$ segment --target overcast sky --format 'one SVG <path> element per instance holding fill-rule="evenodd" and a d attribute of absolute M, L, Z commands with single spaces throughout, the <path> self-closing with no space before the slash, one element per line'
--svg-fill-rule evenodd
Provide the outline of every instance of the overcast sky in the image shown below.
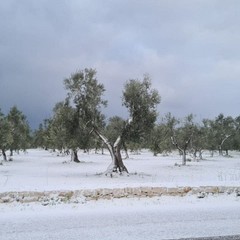
<path fill-rule="evenodd" d="M 240 0 L 35 0 L 0 0 L 0 107 L 4 113 L 8 112 L 11 106 L 16 105 L 26 115 L 32 127 L 37 127 L 42 120 L 49 117 L 56 102 L 63 100 L 66 94 L 62 80 L 77 70 L 91 67 L 96 69 L 98 81 L 105 85 L 106 91 L 105 97 L 109 102 L 108 108 L 104 111 L 108 117 L 115 115 L 127 117 L 126 111 L 121 107 L 121 96 L 124 83 L 129 79 L 142 79 L 143 74 L 148 73 L 152 79 L 153 87 L 158 89 L 162 99 L 158 109 L 161 116 L 168 112 L 178 117 L 183 117 L 190 113 L 196 114 L 197 118 L 215 118 L 220 112 L 234 117 L 240 115 Z"/>

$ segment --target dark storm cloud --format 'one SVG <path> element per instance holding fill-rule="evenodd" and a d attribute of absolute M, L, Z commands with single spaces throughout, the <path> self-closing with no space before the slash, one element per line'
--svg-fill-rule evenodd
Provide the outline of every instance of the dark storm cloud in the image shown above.
<path fill-rule="evenodd" d="M 41 0 L 37 1 L 25 0 L 1 0 L 0 6 L 0 107 L 6 112 L 14 103 L 27 115 L 32 126 L 36 127 L 43 119 L 51 114 L 51 110 L 56 102 L 64 99 L 65 95 L 63 80 L 76 70 L 88 67 L 97 68 L 99 82 L 104 83 L 106 90 L 106 97 L 109 101 L 109 107 L 105 111 L 109 117 L 116 114 L 127 116 L 126 112 L 121 106 L 121 98 L 122 88 L 126 80 L 133 78 L 142 78 L 144 73 L 149 73 L 152 78 L 153 85 L 158 89 L 162 97 L 162 102 L 159 107 L 160 114 L 171 112 L 179 117 L 191 113 L 204 117 L 214 117 L 221 112 L 234 116 L 239 115 L 238 107 L 240 103 L 238 95 L 240 72 L 239 68 L 240 58 L 240 32 L 239 28 L 240 18 L 238 12 L 240 2 L 236 0 L 211 0 L 147 0 L 118 1 L 102 0 L 82 1 L 72 0 Z"/>

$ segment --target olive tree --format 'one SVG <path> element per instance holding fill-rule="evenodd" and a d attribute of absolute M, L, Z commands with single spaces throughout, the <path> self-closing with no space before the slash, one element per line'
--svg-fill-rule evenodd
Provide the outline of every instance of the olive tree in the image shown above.
<path fill-rule="evenodd" d="M 226 117 L 222 114 L 219 114 L 214 120 L 204 119 L 204 124 L 207 130 L 208 138 L 208 147 L 210 147 L 210 150 L 217 150 L 219 151 L 219 155 L 223 155 L 223 147 L 235 134 L 238 128 L 239 128 L 234 120 L 231 116 Z"/>
<path fill-rule="evenodd" d="M 108 174 L 112 175 L 112 173 L 117 172 L 123 173 L 124 172 L 128 173 L 128 171 L 122 160 L 121 149 L 123 145 L 126 141 L 133 141 L 139 143 L 143 141 L 149 134 L 154 126 L 157 116 L 156 106 L 160 101 L 160 97 L 157 90 L 151 88 L 151 82 L 149 76 L 144 76 L 142 81 L 133 79 L 126 82 L 123 92 L 122 102 L 129 112 L 129 116 L 128 120 L 123 121 L 122 120 L 117 129 L 118 133 L 114 138 L 108 137 L 97 127 L 93 125 L 93 130 L 102 140 L 106 145 L 111 155 L 112 161 L 105 173 L 106 175 Z"/>
<path fill-rule="evenodd" d="M 72 149 L 74 157 L 74 161 L 78 161 L 77 151 L 79 148 L 86 149 L 90 140 L 90 136 L 92 125 L 99 127 L 103 125 L 104 116 L 101 112 L 101 108 L 106 106 L 107 102 L 103 98 L 103 94 L 105 90 L 103 84 L 98 83 L 96 76 L 96 71 L 93 69 L 87 69 L 80 70 L 73 74 L 68 78 L 64 79 L 64 84 L 67 91 L 68 91 L 66 101 L 67 105 L 64 110 L 62 105 L 58 110 L 68 112 L 68 114 L 62 114 L 61 118 L 58 116 L 56 116 L 58 121 L 64 123 L 63 130 L 67 132 L 65 134 L 68 147 Z"/>
<path fill-rule="evenodd" d="M 154 156 L 157 156 L 158 153 L 167 153 L 172 151 L 173 147 L 171 140 L 171 129 L 168 124 L 167 122 L 167 118 L 163 118 L 160 123 L 157 124 L 153 129 L 150 136 L 148 144 L 149 149 L 153 152 Z"/>
<path fill-rule="evenodd" d="M 197 153 L 198 155 L 200 160 L 204 159 L 203 158 L 202 153 L 203 155 L 203 151 L 207 149 L 207 141 L 208 143 L 207 136 L 207 129 L 202 125 L 198 124 L 194 124 L 193 127 L 193 135 L 191 140 L 190 145 L 191 150 L 190 150 L 193 155 L 193 157 L 196 161 L 197 157 Z"/>
<path fill-rule="evenodd" d="M 3 158 L 5 161 L 7 160 L 6 151 L 10 149 L 10 147 L 13 142 L 12 132 L 11 125 L 8 120 L 6 116 L 0 111 L 0 149 L 2 153 L 3 157 Z M 3 163 L 1 162 L 0 162 L 1 164 Z"/>
<path fill-rule="evenodd" d="M 51 147 L 49 146 L 51 145 L 49 139 L 50 139 L 49 134 L 49 127 L 51 120 L 49 119 L 45 119 L 41 124 L 40 122 L 38 129 L 33 132 L 33 137 L 32 144 L 34 148 L 39 147 L 44 149 L 46 150 Z"/>
<path fill-rule="evenodd" d="M 182 121 L 170 116 L 169 114 L 169 125 L 171 128 L 171 137 L 172 143 L 179 151 L 182 156 L 182 165 L 186 165 L 187 158 L 186 160 L 187 152 L 192 149 L 191 148 L 191 142 L 193 138 L 196 128 L 194 127 L 193 116 L 191 113 L 190 115 L 186 116 Z"/>
<path fill-rule="evenodd" d="M 53 110 L 53 114 L 49 127 L 49 133 L 51 145 L 52 148 L 55 149 L 59 150 L 60 152 L 65 151 L 63 152 L 70 150 L 68 149 L 72 149 L 74 153 L 78 147 L 78 143 L 77 142 L 78 136 L 77 134 L 78 130 L 75 126 L 74 120 L 75 120 L 74 116 L 75 112 L 73 108 L 71 106 L 70 107 L 68 102 L 60 102 L 55 105 L 55 106 Z M 78 158 L 76 153 L 76 158 L 72 160 L 79 162 Z"/>
<path fill-rule="evenodd" d="M 15 106 L 13 106 L 10 110 L 7 116 L 7 119 L 11 127 L 12 141 L 9 147 L 10 147 L 10 153 L 11 157 L 13 155 L 13 151 L 25 150 L 29 147 L 30 141 L 30 128 L 27 121 L 26 116 Z"/>

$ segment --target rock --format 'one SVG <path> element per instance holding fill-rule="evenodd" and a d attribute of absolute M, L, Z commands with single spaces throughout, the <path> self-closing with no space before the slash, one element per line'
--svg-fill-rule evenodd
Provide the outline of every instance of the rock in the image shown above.
<path fill-rule="evenodd" d="M 139 188 L 133 188 L 131 191 L 132 196 L 139 196 L 140 198 L 141 194 L 141 189 Z"/>
<path fill-rule="evenodd" d="M 206 193 L 204 192 L 200 192 L 197 194 L 197 198 L 201 199 L 206 197 Z"/>
<path fill-rule="evenodd" d="M 84 197 L 91 197 L 93 195 L 93 191 L 89 190 L 84 190 L 82 194 Z"/>
<path fill-rule="evenodd" d="M 240 191 L 238 189 L 236 192 L 236 197 L 240 197 Z"/>
<path fill-rule="evenodd" d="M 13 201 L 10 200 L 13 200 L 9 197 L 7 196 L 2 198 L 1 199 L 2 204 L 3 203 L 8 203 Z"/>
<path fill-rule="evenodd" d="M 113 197 L 116 198 L 121 198 L 127 196 L 127 193 L 125 193 L 124 189 L 114 189 L 113 192 Z"/>
<path fill-rule="evenodd" d="M 46 202 L 42 202 L 42 205 L 45 206 L 49 205 L 49 202 L 47 200 Z"/>

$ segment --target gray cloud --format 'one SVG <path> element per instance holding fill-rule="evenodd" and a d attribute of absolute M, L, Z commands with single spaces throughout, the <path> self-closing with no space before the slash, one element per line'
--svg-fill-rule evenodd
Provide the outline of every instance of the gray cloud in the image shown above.
<path fill-rule="evenodd" d="M 106 91 L 106 97 L 109 101 L 109 106 L 105 111 L 108 116 L 117 115 L 127 116 L 126 110 L 121 107 L 121 98 L 122 88 L 126 80 L 133 78 L 141 78 L 144 73 L 149 73 L 152 78 L 153 86 L 158 89 L 162 97 L 162 102 L 159 107 L 159 112 L 163 114 L 169 112 L 181 117 L 191 113 L 204 117 L 214 117 L 221 112 L 227 115 L 237 116 L 239 103 L 240 75 L 239 65 L 240 61 L 240 32 L 239 28 L 240 18 L 238 11 L 240 4 L 239 0 L 180 0 L 130 0 L 113 1 L 109 0 L 72 0 L 32 1 L 2 0 L 0 5 L 0 106 L 6 113 L 14 103 L 26 114 L 33 127 L 37 126 L 43 119 L 51 114 L 51 110 L 56 102 L 62 100 L 65 96 L 62 80 L 76 70 L 88 67 L 97 68 L 99 81 L 105 84 Z"/>

